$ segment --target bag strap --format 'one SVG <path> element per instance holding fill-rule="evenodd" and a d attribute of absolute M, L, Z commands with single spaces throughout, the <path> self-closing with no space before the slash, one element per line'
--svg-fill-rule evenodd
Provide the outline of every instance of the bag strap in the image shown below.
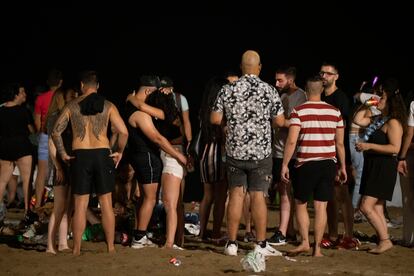
<path fill-rule="evenodd" d="M 372 123 L 366 128 L 364 134 L 363 139 L 364 141 L 368 141 L 370 136 L 377 130 L 381 128 L 388 120 L 389 119 L 388 116 L 382 117 L 384 116 L 375 116 Z"/>
<path fill-rule="evenodd" d="M 181 98 L 181 94 L 176 92 L 173 92 L 175 96 L 176 101 L 178 110 L 179 110 L 181 114 L 182 111 L 182 107 Z"/>

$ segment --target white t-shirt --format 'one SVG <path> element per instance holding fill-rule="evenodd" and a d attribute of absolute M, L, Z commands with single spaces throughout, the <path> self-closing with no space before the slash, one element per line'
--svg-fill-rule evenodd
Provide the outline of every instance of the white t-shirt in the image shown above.
<path fill-rule="evenodd" d="M 185 96 L 180 93 L 181 104 L 181 108 L 182 108 L 181 112 L 184 112 L 189 110 L 189 105 L 187 100 Z M 176 103 L 177 104 L 176 94 L 174 93 L 173 92 L 173 96 Z"/>
<path fill-rule="evenodd" d="M 414 101 L 412 101 L 410 105 L 409 115 L 408 120 L 408 126 L 413 127 L 414 127 Z"/>

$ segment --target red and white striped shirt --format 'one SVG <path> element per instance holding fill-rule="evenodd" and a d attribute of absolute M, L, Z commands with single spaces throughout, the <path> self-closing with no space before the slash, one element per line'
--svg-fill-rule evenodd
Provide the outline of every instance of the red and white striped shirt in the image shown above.
<path fill-rule="evenodd" d="M 336 154 L 335 139 L 336 129 L 344 127 L 343 119 L 339 110 L 333 106 L 322 101 L 316 102 L 307 101 L 303 104 L 295 107 L 290 116 L 290 126 L 300 126 L 300 131 L 297 144 L 297 158 L 296 167 L 300 166 L 305 162 L 319 160 L 326 160 L 330 159 L 336 161 Z"/>

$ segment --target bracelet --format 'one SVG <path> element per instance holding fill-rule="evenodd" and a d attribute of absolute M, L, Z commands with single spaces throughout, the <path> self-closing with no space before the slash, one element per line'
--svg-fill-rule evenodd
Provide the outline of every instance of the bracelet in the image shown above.
<path fill-rule="evenodd" d="M 399 157 L 398 155 L 397 160 L 400 161 L 405 161 L 406 159 L 406 157 Z"/>

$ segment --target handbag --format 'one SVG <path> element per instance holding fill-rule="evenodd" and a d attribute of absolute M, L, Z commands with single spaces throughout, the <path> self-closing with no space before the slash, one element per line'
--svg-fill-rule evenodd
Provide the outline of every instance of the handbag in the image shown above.
<path fill-rule="evenodd" d="M 191 140 L 188 150 L 188 154 L 190 154 L 195 160 L 199 160 L 200 156 L 201 138 L 202 130 L 201 127 L 195 137 Z"/>

